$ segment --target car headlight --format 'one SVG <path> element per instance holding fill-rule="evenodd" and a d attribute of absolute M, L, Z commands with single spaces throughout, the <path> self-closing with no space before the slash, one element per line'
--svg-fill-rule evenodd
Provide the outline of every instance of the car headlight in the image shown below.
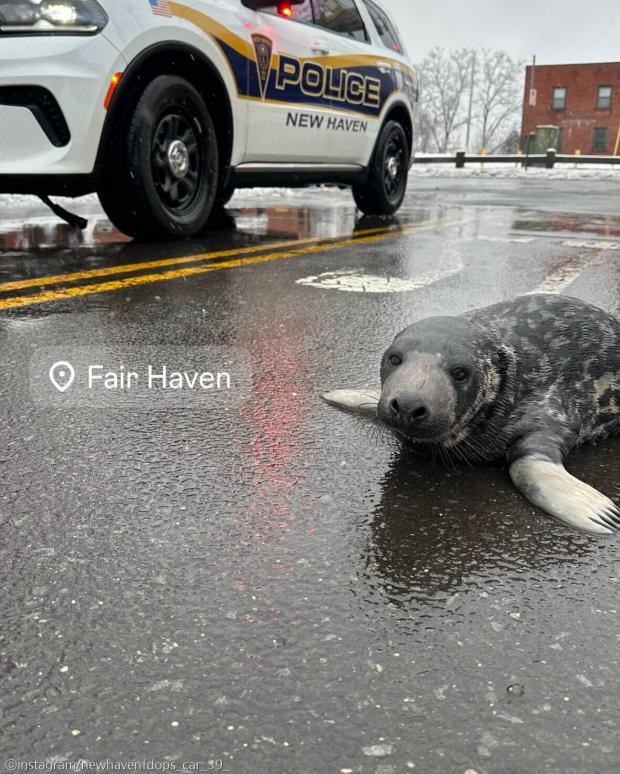
<path fill-rule="evenodd" d="M 55 34 L 93 34 L 102 30 L 109 21 L 106 13 L 96 0 L 0 0 L 0 33 Z"/>

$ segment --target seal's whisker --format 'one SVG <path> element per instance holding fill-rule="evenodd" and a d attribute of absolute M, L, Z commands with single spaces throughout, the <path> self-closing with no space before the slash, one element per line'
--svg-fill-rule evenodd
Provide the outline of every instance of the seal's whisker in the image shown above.
<path fill-rule="evenodd" d="M 394 441 L 394 435 L 388 428 L 376 422 L 372 423 L 364 422 L 362 423 L 360 419 L 360 426 L 363 426 L 364 433 L 369 441 L 375 445 L 379 445 L 384 446 Z"/>
<path fill-rule="evenodd" d="M 464 447 L 472 453 L 471 457 L 461 450 L 463 457 L 470 465 L 472 460 L 478 460 L 483 458 L 483 451 L 480 445 L 472 439 L 466 437 L 460 442 Z"/>
<path fill-rule="evenodd" d="M 455 455 L 457 455 L 461 462 L 468 465 L 469 467 L 473 467 L 472 462 L 465 453 L 464 450 L 457 446 L 452 449 Z"/>

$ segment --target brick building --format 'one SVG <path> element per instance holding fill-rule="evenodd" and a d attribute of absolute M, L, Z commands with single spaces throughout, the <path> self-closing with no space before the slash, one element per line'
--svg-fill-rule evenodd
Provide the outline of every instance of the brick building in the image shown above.
<path fill-rule="evenodd" d="M 539 126 L 557 126 L 560 130 L 558 151 L 571 154 L 578 150 L 583 154 L 614 154 L 619 135 L 620 125 L 620 62 L 613 63 L 552 65 L 536 66 L 534 72 L 531 66 L 527 66 L 525 89 L 522 134 L 522 140 Z"/>

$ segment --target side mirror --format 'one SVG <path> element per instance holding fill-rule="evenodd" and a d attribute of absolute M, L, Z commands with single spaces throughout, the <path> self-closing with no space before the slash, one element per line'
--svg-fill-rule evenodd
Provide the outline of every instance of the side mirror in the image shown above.
<path fill-rule="evenodd" d="M 266 8 L 277 6 L 280 4 L 277 0 L 241 0 L 242 4 L 246 7 L 257 11 Z M 296 5 L 303 5 L 306 0 L 288 0 L 288 4 L 295 6 Z"/>

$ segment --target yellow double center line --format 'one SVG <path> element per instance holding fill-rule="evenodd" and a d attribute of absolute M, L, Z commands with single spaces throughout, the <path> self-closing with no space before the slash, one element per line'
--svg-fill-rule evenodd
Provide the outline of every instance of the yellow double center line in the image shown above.
<path fill-rule="evenodd" d="M 310 254 L 330 251 L 355 245 L 403 237 L 419 232 L 464 224 L 468 218 L 462 218 L 457 220 L 441 220 L 403 228 L 380 228 L 361 231 L 353 237 L 343 235 L 328 241 L 323 238 L 313 238 L 280 242 L 181 257 L 114 266 L 62 274 L 0 283 L 0 294 L 15 291 L 132 273 L 136 275 L 97 283 L 58 288 L 22 296 L 0 298 L 0 310 L 40 304 L 94 294 L 114 291 L 129 287 L 183 278 L 221 270 L 260 264 Z M 152 269 L 161 270 L 169 266 L 183 267 L 149 274 Z"/>

